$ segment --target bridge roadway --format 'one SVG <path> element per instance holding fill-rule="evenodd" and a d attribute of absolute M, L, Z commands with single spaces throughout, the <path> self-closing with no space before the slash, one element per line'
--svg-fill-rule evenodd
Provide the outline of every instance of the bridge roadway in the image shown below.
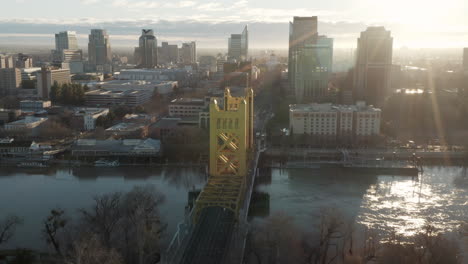
<path fill-rule="evenodd" d="M 245 245 L 247 232 L 246 223 L 255 179 L 257 170 L 258 162 L 261 151 L 256 150 L 250 165 L 249 175 L 246 180 L 246 189 L 242 208 L 239 214 L 239 219 L 235 219 L 235 215 L 232 211 L 219 207 L 209 207 L 204 209 L 201 213 L 199 220 L 192 230 L 189 238 L 181 257 L 180 264 L 198 263 L 209 264 L 232 263 L 241 263 Z"/>

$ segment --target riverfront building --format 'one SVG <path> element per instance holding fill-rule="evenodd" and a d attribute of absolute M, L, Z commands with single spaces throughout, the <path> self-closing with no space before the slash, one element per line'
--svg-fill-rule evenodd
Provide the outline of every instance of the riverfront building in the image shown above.
<path fill-rule="evenodd" d="M 381 110 L 367 105 L 363 102 L 359 102 L 355 105 L 332 105 L 331 103 L 323 104 L 313 104 L 291 105 L 289 110 L 290 118 L 290 130 L 293 135 L 303 135 L 310 136 L 310 143 L 315 144 L 319 144 L 320 142 L 348 144 L 371 141 L 380 134 L 381 114 Z"/>

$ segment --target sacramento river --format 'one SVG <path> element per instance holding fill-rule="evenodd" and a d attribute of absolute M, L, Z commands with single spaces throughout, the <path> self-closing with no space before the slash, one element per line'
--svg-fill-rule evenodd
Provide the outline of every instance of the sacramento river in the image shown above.
<path fill-rule="evenodd" d="M 273 170 L 271 182 L 258 186 L 257 191 L 269 194 L 270 202 L 270 213 L 283 212 L 293 217 L 299 227 L 312 231 L 316 225 L 322 208 L 335 208 L 347 218 L 360 224 L 378 229 L 385 233 L 393 229 L 403 235 L 413 235 L 428 219 L 439 228 L 448 231 L 455 229 L 461 221 L 468 219 L 468 196 L 467 175 L 462 167 L 425 167 L 423 175 L 415 179 L 409 177 L 377 175 L 359 175 L 318 170 Z M 46 249 L 41 233 L 41 224 L 51 208 L 58 207 L 65 209 L 69 215 L 76 216 L 78 208 L 86 208 L 91 205 L 93 196 L 114 191 L 128 191 L 135 185 L 154 184 L 165 197 L 165 202 L 161 209 L 162 218 L 169 224 L 165 237 L 167 241 L 174 233 L 178 222 L 182 220 L 189 190 L 202 187 L 205 180 L 204 171 L 191 169 L 154 169 L 136 167 L 132 168 L 91 168 L 38 170 L 34 171 L 0 168 L 0 218 L 8 214 L 16 214 L 24 219 L 24 224 L 19 227 L 13 240 L 6 247 L 11 248 L 20 247 Z"/>

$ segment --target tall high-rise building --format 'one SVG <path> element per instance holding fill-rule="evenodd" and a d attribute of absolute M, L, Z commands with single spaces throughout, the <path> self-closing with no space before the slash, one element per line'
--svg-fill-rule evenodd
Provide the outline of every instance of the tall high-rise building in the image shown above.
<path fill-rule="evenodd" d="M 183 43 L 179 54 L 181 63 L 186 64 L 194 64 L 197 62 L 196 43 L 194 42 L 190 42 L 188 43 Z"/>
<path fill-rule="evenodd" d="M 312 102 L 318 102 L 326 97 L 328 89 L 328 84 L 332 70 L 333 46 L 333 39 L 318 35 L 318 20 L 316 16 L 311 17 L 294 17 L 294 21 L 290 23 L 289 46 L 289 57 L 288 72 L 290 87 L 295 93 L 297 103 Z"/>
<path fill-rule="evenodd" d="M 357 42 L 357 48 L 354 83 L 354 96 L 356 100 L 361 100 L 378 107 L 382 106 L 386 97 L 390 92 L 391 83 L 393 40 L 391 32 L 382 27 L 369 27 L 366 31 L 362 32 Z"/>
<path fill-rule="evenodd" d="M 77 39 L 76 36 L 76 32 L 72 31 L 63 31 L 55 34 L 55 50 L 52 50 L 52 60 L 56 63 L 66 62 L 67 63 L 73 61 L 82 61 L 82 51 L 78 49 Z"/>
<path fill-rule="evenodd" d="M 463 53 L 463 68 L 464 72 L 468 72 L 468 48 L 464 48 Z"/>
<path fill-rule="evenodd" d="M 315 44 L 305 44 L 297 48 L 292 55 L 293 60 L 295 64 L 293 68 L 294 70 L 294 89 L 297 102 L 316 102 L 320 101 L 326 97 L 328 92 L 328 84 L 332 71 L 333 45 L 333 39 L 323 36 L 319 36 Z"/>
<path fill-rule="evenodd" d="M 162 42 L 158 52 L 158 62 L 161 63 L 173 64 L 177 64 L 179 60 L 179 49 L 177 45 L 175 44 L 171 45 L 166 42 Z"/>
<path fill-rule="evenodd" d="M 13 57 L 8 55 L 0 55 L 0 69 L 7 68 L 14 68 L 13 59 Z"/>
<path fill-rule="evenodd" d="M 64 31 L 56 34 L 55 35 L 55 48 L 57 51 L 61 51 L 66 49 L 70 49 L 74 50 L 78 49 L 77 39 L 76 36 L 76 32 L 72 31 Z"/>
<path fill-rule="evenodd" d="M 89 38 L 88 48 L 89 64 L 96 66 L 102 66 L 111 63 L 112 59 L 112 55 L 110 43 L 108 34 L 107 34 L 106 30 L 98 29 L 92 29 Z"/>
<path fill-rule="evenodd" d="M 152 29 L 142 29 L 142 34 L 139 39 L 139 47 L 135 48 L 135 55 L 137 67 L 142 68 L 153 68 L 157 66 L 158 60 L 157 44 L 157 40 Z"/>
<path fill-rule="evenodd" d="M 248 27 L 246 26 L 241 34 L 231 34 L 231 36 L 228 40 L 228 55 L 229 59 L 234 59 L 238 61 L 242 61 L 247 59 L 248 53 Z"/>
<path fill-rule="evenodd" d="M 1 68 L 0 71 L 0 95 L 5 96 L 3 95 L 15 94 L 16 90 L 16 89 L 20 88 L 21 82 L 21 73 L 20 69 L 16 68 Z"/>
<path fill-rule="evenodd" d="M 294 89 L 294 82 L 295 66 L 296 64 L 294 55 L 297 50 L 305 44 L 314 44 L 318 35 L 318 19 L 316 15 L 311 17 L 294 17 L 292 22 L 290 22 L 289 27 L 289 54 L 288 75 L 289 83 L 291 88 Z"/>

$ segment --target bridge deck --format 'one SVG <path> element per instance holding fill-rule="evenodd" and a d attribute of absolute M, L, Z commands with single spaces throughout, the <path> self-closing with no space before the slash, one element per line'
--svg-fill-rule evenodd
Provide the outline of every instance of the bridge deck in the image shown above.
<path fill-rule="evenodd" d="M 235 224 L 234 212 L 220 207 L 209 207 L 202 210 L 199 221 L 195 228 L 186 248 L 184 254 L 180 263 L 185 264 L 193 263 L 194 264 L 200 263 L 207 264 L 215 264 L 222 263 L 229 249 L 229 243 Z"/>

